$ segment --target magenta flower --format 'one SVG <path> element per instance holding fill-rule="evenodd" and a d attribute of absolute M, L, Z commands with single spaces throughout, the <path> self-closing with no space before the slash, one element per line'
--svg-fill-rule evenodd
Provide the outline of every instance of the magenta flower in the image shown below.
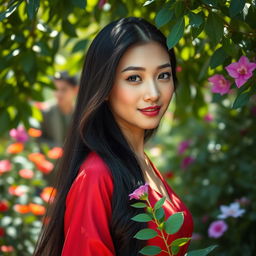
<path fill-rule="evenodd" d="M 212 83 L 213 85 L 212 89 L 210 90 L 214 93 L 218 93 L 222 95 L 229 93 L 230 87 L 231 85 L 229 80 L 225 79 L 223 75 L 220 75 L 216 74 L 209 78 L 208 77 L 208 81 Z"/>
<path fill-rule="evenodd" d="M 16 129 L 11 129 L 9 135 L 10 133 L 10 136 L 14 139 L 19 142 L 26 142 L 28 139 L 29 138 L 28 135 L 23 127 L 19 127 Z"/>
<path fill-rule="evenodd" d="M 12 166 L 11 162 L 8 160 L 1 160 L 0 163 L 0 175 L 11 170 Z"/>
<path fill-rule="evenodd" d="M 209 122 L 213 121 L 213 115 L 209 113 L 204 116 L 204 120 L 207 122 Z"/>
<path fill-rule="evenodd" d="M 212 222 L 210 226 L 209 227 L 208 232 L 208 236 L 213 238 L 217 238 L 221 237 L 228 228 L 227 224 L 222 220 L 220 220 Z"/>
<path fill-rule="evenodd" d="M 195 159 L 193 157 L 189 156 L 185 157 L 182 161 L 181 166 L 181 168 L 185 169 L 194 162 Z"/>
<path fill-rule="evenodd" d="M 180 142 L 179 146 L 178 147 L 178 154 L 180 155 L 184 153 L 190 145 L 190 141 L 188 140 L 186 141 L 184 141 Z"/>
<path fill-rule="evenodd" d="M 235 78 L 235 82 L 238 88 L 239 88 L 246 83 L 249 78 L 252 77 L 253 73 L 252 73 L 253 71 L 256 67 L 256 63 L 250 62 L 246 56 L 241 56 L 238 62 L 232 63 L 225 67 L 225 68 L 231 77 Z"/>
<path fill-rule="evenodd" d="M 133 192 L 134 193 L 129 194 L 129 198 L 130 196 L 129 200 L 134 199 L 139 199 L 143 200 L 147 198 L 148 192 L 148 185 L 149 187 L 148 183 L 144 183 L 146 184 L 141 186 L 140 187 Z"/>

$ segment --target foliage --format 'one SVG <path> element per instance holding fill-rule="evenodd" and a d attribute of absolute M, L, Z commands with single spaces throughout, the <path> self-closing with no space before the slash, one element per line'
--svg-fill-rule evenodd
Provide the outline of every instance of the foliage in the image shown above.
<path fill-rule="evenodd" d="M 172 105 L 166 116 L 162 126 L 154 142 L 156 146 L 150 150 L 152 157 L 156 156 L 155 162 L 166 174 L 175 190 L 183 197 L 193 214 L 195 222 L 195 235 L 191 247 L 202 248 L 214 243 L 212 238 L 208 238 L 208 228 L 218 217 L 221 205 L 228 205 L 237 200 L 242 208 L 246 210 L 244 215 L 237 218 L 231 217 L 225 219 L 229 229 L 217 240 L 216 256 L 255 255 L 255 228 L 256 224 L 255 205 L 255 177 L 256 163 L 252 156 L 255 155 L 255 86 L 255 72 L 240 88 L 229 74 L 225 67 L 239 60 L 241 56 L 246 56 L 251 63 L 255 63 L 256 35 L 256 24 L 255 20 L 256 8 L 255 0 L 147 0 L 111 0 L 107 1 L 87 0 L 64 0 L 45 1 L 5 0 L 0 7 L 0 124 L 0 133 L 4 133 L 21 122 L 28 128 L 31 124 L 30 116 L 40 120 L 41 114 L 34 106 L 33 101 L 44 101 L 44 88 L 53 88 L 50 77 L 56 69 L 67 69 L 73 74 L 80 71 L 85 52 L 91 40 L 102 26 L 115 19 L 128 16 L 140 16 L 156 24 L 168 38 L 167 42 L 170 48 L 174 45 L 178 63 L 177 69 L 179 84 L 175 97 L 176 109 Z M 210 92 L 213 87 L 206 81 L 213 75 L 220 75 L 230 83 L 230 89 L 222 94 Z M 179 143 L 189 141 L 187 148 L 182 150 Z"/>
<path fill-rule="evenodd" d="M 28 141 L 16 142 L 9 138 L 1 139 L 0 162 L 0 186 L 1 190 L 0 209 L 0 255 L 31 255 L 42 224 L 42 218 L 45 213 L 47 203 L 52 201 L 56 192 L 52 187 L 47 187 L 47 183 L 44 176 L 52 171 L 57 156 L 56 153 L 57 148 L 47 151 L 46 155 L 41 153 L 37 142 L 34 136 L 38 136 L 38 131 L 30 130 L 30 135 Z"/>

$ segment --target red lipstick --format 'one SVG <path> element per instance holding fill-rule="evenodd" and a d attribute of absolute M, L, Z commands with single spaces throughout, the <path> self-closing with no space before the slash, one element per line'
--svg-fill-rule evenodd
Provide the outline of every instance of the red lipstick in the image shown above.
<path fill-rule="evenodd" d="M 139 111 L 143 114 L 147 116 L 157 116 L 159 114 L 161 106 L 150 106 L 152 107 L 142 108 L 144 109 L 139 109 Z"/>

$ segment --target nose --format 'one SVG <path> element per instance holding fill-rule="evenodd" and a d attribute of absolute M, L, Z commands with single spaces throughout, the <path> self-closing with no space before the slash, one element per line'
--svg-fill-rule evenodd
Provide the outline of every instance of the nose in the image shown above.
<path fill-rule="evenodd" d="M 158 101 L 158 100 L 160 96 L 160 92 L 158 86 L 158 84 L 154 81 L 152 81 L 148 83 L 147 82 L 146 89 L 144 97 L 144 100 L 147 101 L 154 102 Z"/>

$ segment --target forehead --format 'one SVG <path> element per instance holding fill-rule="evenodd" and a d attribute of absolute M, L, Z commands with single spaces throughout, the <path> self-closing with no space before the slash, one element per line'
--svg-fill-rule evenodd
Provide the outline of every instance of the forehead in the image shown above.
<path fill-rule="evenodd" d="M 124 54 L 120 60 L 119 64 L 118 65 L 118 70 L 122 69 L 128 66 L 136 66 L 148 68 L 154 68 L 161 65 L 168 63 L 170 63 L 170 60 L 169 55 L 167 51 L 163 46 L 156 42 L 150 42 L 148 43 L 140 44 L 131 46 Z"/>
<path fill-rule="evenodd" d="M 63 80 L 54 80 L 55 87 L 58 89 L 70 89 L 68 88 L 72 89 L 73 88 L 72 85 L 70 85 L 67 81 Z"/>

